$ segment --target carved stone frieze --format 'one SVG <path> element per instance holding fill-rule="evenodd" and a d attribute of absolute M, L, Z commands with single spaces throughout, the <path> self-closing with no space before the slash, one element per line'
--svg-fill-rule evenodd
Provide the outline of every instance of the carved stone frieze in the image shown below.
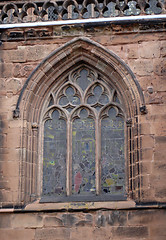
<path fill-rule="evenodd" d="M 66 20 L 97 18 L 109 17 L 126 16 L 148 15 L 155 14 L 162 14 L 166 13 L 165 0 L 121 0 L 123 1 L 115 0 L 106 0 L 102 1 L 98 0 L 64 0 L 66 1 L 58 0 L 49 0 L 45 1 L 13 1 L 0 3 L 0 24 L 13 23 L 21 23 L 34 22 Z"/>

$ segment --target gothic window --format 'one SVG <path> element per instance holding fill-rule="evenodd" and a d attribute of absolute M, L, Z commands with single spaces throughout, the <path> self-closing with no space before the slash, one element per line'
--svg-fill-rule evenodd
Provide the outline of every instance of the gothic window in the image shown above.
<path fill-rule="evenodd" d="M 98 201 L 121 200 L 126 199 L 125 188 L 125 148 L 124 113 L 122 103 L 120 97 L 114 87 L 107 80 L 102 78 L 98 72 L 85 65 L 81 65 L 76 69 L 68 74 L 66 78 L 62 83 L 51 90 L 43 118 L 43 177 L 41 202 L 54 201 Z"/>

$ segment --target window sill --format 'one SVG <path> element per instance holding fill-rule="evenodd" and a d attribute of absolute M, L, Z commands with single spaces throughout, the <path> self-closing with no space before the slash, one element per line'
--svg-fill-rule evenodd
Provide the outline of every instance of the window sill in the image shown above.
<path fill-rule="evenodd" d="M 88 210 L 107 209 L 124 209 L 135 208 L 135 202 L 131 200 L 127 200 L 129 201 L 125 201 L 101 202 L 77 202 L 59 203 L 41 203 L 38 201 L 35 202 L 27 205 L 24 209 L 26 211 L 59 211 L 63 210 L 67 211 L 82 210 Z"/>

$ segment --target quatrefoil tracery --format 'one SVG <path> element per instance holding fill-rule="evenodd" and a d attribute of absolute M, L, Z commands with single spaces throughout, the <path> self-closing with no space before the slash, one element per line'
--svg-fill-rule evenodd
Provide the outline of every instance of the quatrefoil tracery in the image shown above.
<path fill-rule="evenodd" d="M 87 99 L 87 104 L 88 104 L 93 107 L 97 110 L 99 111 L 101 107 L 102 107 L 106 104 L 109 103 L 109 95 L 108 91 L 105 87 L 98 83 L 94 84 L 94 85 L 90 87 L 89 91 L 88 91 L 86 99 Z"/>
<path fill-rule="evenodd" d="M 48 106 L 50 108 L 55 105 L 60 107 L 61 109 L 65 109 L 66 114 L 69 115 L 73 114 L 73 110 L 78 108 L 79 106 L 83 106 L 90 107 L 97 115 L 106 108 L 104 107 L 110 104 L 120 107 L 121 106 L 116 90 L 109 87 L 107 85 L 101 78 L 98 78 L 98 73 L 86 67 L 81 67 L 70 74 L 68 80 L 60 87 L 58 91 L 54 93 L 54 91 L 50 94 Z"/>

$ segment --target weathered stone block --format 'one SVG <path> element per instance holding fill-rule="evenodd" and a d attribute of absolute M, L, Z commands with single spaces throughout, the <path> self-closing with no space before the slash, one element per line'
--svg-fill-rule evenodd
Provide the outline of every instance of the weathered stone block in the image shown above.
<path fill-rule="evenodd" d="M 111 213 L 107 215 L 107 221 L 110 226 L 120 225 L 121 226 L 126 224 L 127 218 L 127 211 L 123 212 L 125 211 L 112 211 Z"/>
<path fill-rule="evenodd" d="M 17 90 L 20 90 L 21 86 L 21 80 L 20 79 L 12 78 L 10 79 L 6 82 L 6 90 L 11 92 L 15 94 L 19 91 Z"/>
<path fill-rule="evenodd" d="M 10 63 L 14 62 L 12 63 L 16 63 L 19 62 L 17 63 L 25 62 L 26 60 L 26 51 L 22 48 L 23 49 L 11 50 L 5 50 L 3 56 L 4 62 Z"/>
<path fill-rule="evenodd" d="M 72 228 L 71 230 L 70 239 L 74 240 L 81 239 L 94 239 L 93 236 L 93 228 L 91 227 L 83 227 L 79 228 Z"/>
<path fill-rule="evenodd" d="M 112 239 L 112 235 L 111 228 L 106 228 L 108 229 L 102 228 L 94 228 L 93 233 L 93 238 L 91 239 L 96 240 L 108 240 Z"/>
<path fill-rule="evenodd" d="M 28 229 L 1 229 L 0 232 L 0 238 L 3 240 L 34 240 L 35 230 L 30 229 L 26 230 Z"/>
<path fill-rule="evenodd" d="M 10 214 L 0 213 L 0 230 L 1 228 L 6 229 L 7 228 L 11 228 L 11 215 Z"/>
<path fill-rule="evenodd" d="M 147 76 L 151 75 L 153 71 L 153 67 L 152 63 L 148 60 L 147 59 L 143 59 L 141 60 L 129 60 L 129 65 L 134 73 L 135 73 L 139 76 Z"/>
<path fill-rule="evenodd" d="M 141 146 L 143 146 L 145 148 L 153 148 L 154 146 L 154 140 L 153 136 L 149 135 L 144 135 L 146 136 L 141 136 Z"/>
<path fill-rule="evenodd" d="M 56 227 L 63 226 L 63 223 L 61 219 L 57 217 L 51 216 L 49 217 L 45 217 L 44 220 L 44 226 L 47 227 Z"/>
<path fill-rule="evenodd" d="M 130 44 L 127 48 L 127 58 L 130 59 L 137 59 L 139 57 L 138 53 L 138 49 L 139 45 L 137 44 Z"/>
<path fill-rule="evenodd" d="M 104 227 L 106 223 L 106 217 L 104 215 L 100 214 L 97 216 L 96 226 L 100 227 Z"/>
<path fill-rule="evenodd" d="M 160 42 L 156 41 L 149 41 L 147 42 L 143 42 L 140 44 L 139 45 L 139 49 L 138 47 L 139 54 L 141 58 L 146 58 L 151 59 L 160 57 Z"/>
<path fill-rule="evenodd" d="M 1 78 L 11 78 L 13 75 L 13 64 L 9 63 L 0 63 L 0 70 Z"/>
<path fill-rule="evenodd" d="M 68 228 L 48 228 L 46 229 L 37 229 L 35 233 L 35 240 L 59 240 L 70 239 L 70 231 L 72 231 Z M 80 239 L 82 237 L 80 236 L 79 236 Z M 76 236 L 78 237 L 78 235 Z"/>
<path fill-rule="evenodd" d="M 43 219 L 41 215 L 33 213 L 34 214 L 28 213 L 24 214 L 20 214 L 16 213 L 18 214 L 13 214 L 11 221 L 12 228 L 36 228 L 40 227 L 40 229 L 43 225 Z"/>
<path fill-rule="evenodd" d="M 131 226 L 129 227 L 118 227 L 114 229 L 113 230 L 113 236 L 123 238 L 121 237 L 126 238 L 132 239 L 135 238 L 141 239 L 139 238 L 148 238 L 148 228 L 144 226 L 131 227 Z"/>
<path fill-rule="evenodd" d="M 150 231 L 150 238 L 153 240 L 162 239 L 160 240 L 165 240 L 166 238 L 166 227 L 164 226 L 156 226 L 155 222 L 154 225 L 151 226 Z M 157 223 L 157 218 L 156 221 Z"/>
<path fill-rule="evenodd" d="M 64 225 L 64 226 L 69 227 L 73 226 L 76 221 L 76 216 L 73 214 L 63 214 L 62 217 L 62 221 Z"/>

